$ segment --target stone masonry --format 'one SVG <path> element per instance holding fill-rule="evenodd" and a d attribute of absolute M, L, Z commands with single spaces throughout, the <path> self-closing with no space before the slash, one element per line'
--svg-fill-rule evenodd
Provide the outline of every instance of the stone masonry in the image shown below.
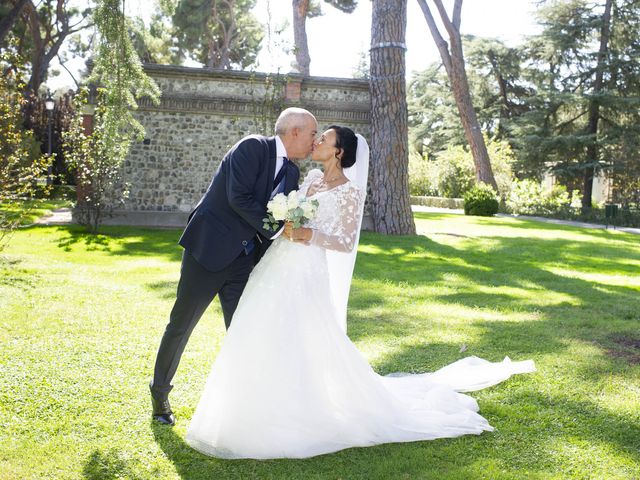
<path fill-rule="evenodd" d="M 162 92 L 159 106 L 143 99 L 135 115 L 147 131 L 145 141 L 134 144 L 124 166 L 124 177 L 130 188 L 129 199 L 104 223 L 159 226 L 184 226 L 189 213 L 206 190 L 222 158 L 229 148 L 244 136 L 255 133 L 272 135 L 277 114 L 286 107 L 297 106 L 310 110 L 318 119 L 320 131 L 333 123 L 348 126 L 370 140 L 369 107 L 369 86 L 366 80 L 305 77 L 296 74 L 280 75 L 159 65 L 146 65 L 145 70 L 158 84 Z M 303 176 L 313 166 L 308 159 L 300 163 Z M 365 215 L 364 227 L 370 223 Z"/>

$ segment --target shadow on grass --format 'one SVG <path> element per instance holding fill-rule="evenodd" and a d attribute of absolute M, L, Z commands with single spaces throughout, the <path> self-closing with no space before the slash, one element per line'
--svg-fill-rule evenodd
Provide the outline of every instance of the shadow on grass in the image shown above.
<path fill-rule="evenodd" d="M 618 244 L 593 245 L 557 239 L 494 237 L 482 237 L 482 241 L 491 241 L 491 250 L 480 251 L 465 241 L 465 249 L 460 249 L 422 237 L 395 237 L 391 247 L 385 249 L 377 236 L 366 234 L 361 241 L 364 251 L 359 253 L 355 277 L 366 281 L 364 290 L 353 288 L 352 303 L 366 309 L 373 305 L 389 308 L 392 299 L 375 290 L 371 283 L 383 285 L 387 282 L 400 287 L 404 284 L 412 287 L 446 285 L 450 275 L 461 279 L 456 290 L 444 289 L 442 294 L 435 293 L 431 298 L 445 304 L 459 305 L 505 312 L 532 311 L 539 312 L 548 329 L 560 326 L 571 308 L 573 316 L 584 310 L 587 317 L 599 312 L 606 316 L 615 316 L 622 322 L 629 320 L 627 327 L 633 329 L 632 322 L 640 319 L 640 314 L 634 315 L 630 311 L 640 311 L 640 300 L 637 287 L 591 281 L 572 275 L 574 270 L 581 274 L 618 273 L 634 275 L 638 269 L 629 260 L 640 261 L 640 252 Z M 535 290 L 548 291 L 559 296 L 557 301 L 543 303 L 535 294 Z M 518 322 L 514 328 L 532 328 L 528 323 Z M 562 336 L 563 328 L 554 330 L 554 335 Z M 500 291 L 491 291 L 495 287 L 508 287 Z M 413 289 L 407 289 L 409 296 Z"/>
<path fill-rule="evenodd" d="M 216 459 L 210 459 L 200 454 L 189 447 L 186 443 L 175 431 L 172 427 L 161 425 L 154 421 L 150 421 L 150 425 L 156 442 L 169 460 L 173 463 L 177 471 L 181 478 L 192 480 L 213 478 L 211 469 L 208 468 L 208 464 L 215 463 Z"/>
<path fill-rule="evenodd" d="M 624 417 L 585 401 L 576 401 L 570 398 L 571 392 L 564 396 L 550 396 L 522 389 L 518 392 L 510 392 L 508 399 L 481 401 L 481 411 L 498 430 L 494 432 L 449 439 L 380 445 L 366 448 L 355 448 L 307 459 L 249 460 L 225 460 L 209 457 L 192 450 L 172 428 L 152 424 L 155 440 L 182 478 L 186 480 L 201 480 L 213 478 L 331 479 L 446 478 L 451 479 L 474 478 L 513 479 L 516 472 L 523 468 L 534 479 L 538 475 L 567 473 L 565 454 L 584 441 L 612 446 L 633 462 L 640 461 L 640 453 L 633 447 L 640 435 L 640 427 L 632 424 Z M 519 446 L 513 449 L 514 441 Z M 588 465 L 583 473 L 588 474 Z"/>
<path fill-rule="evenodd" d="M 156 441 L 167 457 L 174 465 L 181 478 L 187 480 L 208 480 L 213 478 L 300 479 L 382 479 L 397 478 L 398 470 L 415 474 L 424 474 L 425 469 L 429 469 L 429 459 L 425 459 L 422 450 L 434 442 L 422 442 L 414 443 L 408 449 L 407 444 L 391 444 L 362 448 L 353 448 L 334 453 L 305 459 L 289 459 L 255 460 L 250 459 L 226 460 L 206 456 L 190 448 L 182 438 L 172 429 L 161 425 L 153 424 L 152 429 Z"/>
<path fill-rule="evenodd" d="M 41 280 L 42 276 L 36 271 L 20 267 L 22 260 L 20 259 L 9 259 L 0 255 L 0 286 L 5 286 L 20 289 L 31 289 L 36 287 Z"/>
<path fill-rule="evenodd" d="M 73 246 L 77 244 L 83 244 L 87 251 L 104 251 L 108 252 L 111 251 L 111 241 L 107 236 L 100 234 L 92 234 L 83 230 L 82 231 L 74 230 L 69 230 L 66 237 L 62 238 L 58 243 L 58 247 L 66 251 L 71 251 Z"/>
<path fill-rule="evenodd" d="M 152 282 L 145 284 L 148 288 L 156 292 L 160 298 L 167 299 L 175 299 L 177 292 L 178 281 L 160 281 L 156 282 Z"/>
<path fill-rule="evenodd" d="M 350 320 L 355 320 L 349 334 L 356 340 L 364 336 L 403 335 L 405 319 L 397 316 L 392 301 L 380 286 L 390 284 L 400 296 L 405 295 L 407 302 L 413 301 L 413 288 L 447 284 L 449 276 L 457 277 L 455 290 L 445 289 L 422 300 L 499 312 L 506 316 L 513 312 L 536 312 L 538 319 L 533 322 L 475 324 L 486 331 L 485 338 L 475 346 L 501 345 L 517 348 L 519 339 L 525 340 L 524 353 L 549 352 L 562 346 L 563 339 L 599 340 L 613 331 L 624 334 L 635 329 L 640 316 L 638 288 L 586 280 L 572 275 L 573 269 L 585 274 L 616 273 L 636 275 L 640 261 L 640 244 L 633 235 L 619 235 L 600 230 L 579 229 L 516 219 L 478 218 L 476 224 L 490 227 L 578 231 L 586 241 L 558 238 L 487 236 L 461 238 L 458 245 L 437 242 L 439 235 L 387 237 L 367 232 L 362 235 L 351 300 Z M 177 243 L 181 231 L 128 227 L 103 227 L 104 234 L 96 236 L 76 226 L 57 227 L 64 235 L 59 244 L 64 250 L 78 244 L 116 256 L 160 256 L 176 262 L 180 261 L 182 250 Z M 150 282 L 147 286 L 166 299 L 175 296 L 175 281 Z M 416 214 L 416 218 L 458 220 L 448 214 Z M 542 303 L 535 290 L 556 294 L 558 298 Z M 595 322 L 614 319 L 605 328 L 596 328 Z M 411 287 L 402 291 L 402 284 Z M 509 333 L 500 335 L 500 328 Z"/>
<path fill-rule="evenodd" d="M 139 475 L 134 472 L 130 465 L 130 461 L 127 454 L 114 449 L 104 452 L 100 450 L 95 450 L 90 456 L 83 468 L 83 477 L 89 480 L 107 480 L 118 479 L 141 480 L 149 477 Z"/>
<path fill-rule="evenodd" d="M 100 251 L 114 255 L 129 256 L 162 256 L 174 261 L 181 261 L 182 248 L 177 244 L 181 234 L 181 230 L 173 229 L 157 229 L 133 227 L 103 226 L 100 234 L 91 234 L 82 227 L 75 225 L 57 227 L 58 232 L 63 235 L 57 246 L 66 251 L 72 251 L 74 246 L 80 246 L 88 251 Z"/>
<path fill-rule="evenodd" d="M 522 390 L 515 392 L 510 392 L 508 401 L 517 418 L 512 428 L 521 430 L 525 424 L 533 437 L 538 436 L 537 446 L 547 451 L 549 455 L 558 455 L 554 441 L 560 440 L 569 444 L 587 441 L 593 445 L 606 444 L 614 447 L 617 451 L 622 452 L 636 465 L 640 464 L 640 451 L 637 447 L 640 436 L 640 426 L 625 416 L 613 413 L 610 409 L 603 408 L 594 402 L 576 400 L 573 392 L 567 391 L 555 396 L 546 395 L 540 392 Z M 500 422 L 499 416 L 506 422 L 514 421 L 498 411 L 495 422 Z M 518 405 L 527 405 L 527 409 L 519 409 Z M 488 420 L 493 421 L 490 414 Z"/>

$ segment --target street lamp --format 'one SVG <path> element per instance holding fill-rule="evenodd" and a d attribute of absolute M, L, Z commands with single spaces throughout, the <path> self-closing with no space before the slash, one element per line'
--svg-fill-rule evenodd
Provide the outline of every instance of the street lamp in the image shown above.
<path fill-rule="evenodd" d="M 45 108 L 48 114 L 48 147 L 47 152 L 50 157 L 52 150 L 52 119 L 53 111 L 55 107 L 55 101 L 51 95 L 50 91 L 47 91 L 47 96 L 45 100 Z M 47 185 L 52 185 L 52 166 L 50 162 L 47 171 Z"/>

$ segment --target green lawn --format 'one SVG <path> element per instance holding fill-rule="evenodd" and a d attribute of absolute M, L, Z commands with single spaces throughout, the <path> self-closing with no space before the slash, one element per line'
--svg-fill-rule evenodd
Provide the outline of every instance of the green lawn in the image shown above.
<path fill-rule="evenodd" d="M 0 215 L 12 216 L 24 213 L 24 217 L 21 222 L 22 225 L 29 225 L 45 215 L 49 214 L 54 210 L 64 207 L 71 207 L 72 203 L 70 200 L 57 198 L 53 198 L 49 199 L 37 199 L 24 202 L 7 204 L 0 204 Z"/>
<path fill-rule="evenodd" d="M 305 479 L 545 479 L 549 478 L 640 479 L 640 237 L 618 232 L 562 227 L 510 218 L 479 218 L 440 214 L 416 214 L 419 236 L 388 237 L 367 233 L 362 236 L 349 313 L 349 335 L 379 373 L 433 370 L 469 354 L 492 360 L 533 358 L 539 370 L 473 394 L 496 431 L 477 436 L 349 450 L 305 460 L 229 461 L 208 458 L 190 449 L 182 439 L 225 331 L 218 303 L 206 313 L 186 349 L 171 399 L 179 421 L 174 429 L 151 424 L 148 385 L 156 350 L 173 300 L 181 252 L 176 244 L 180 231 L 106 227 L 106 235 L 90 236 L 77 227 L 35 227 L 17 231 L 0 260 L 0 479 L 148 479 L 239 479 L 260 478 Z"/>

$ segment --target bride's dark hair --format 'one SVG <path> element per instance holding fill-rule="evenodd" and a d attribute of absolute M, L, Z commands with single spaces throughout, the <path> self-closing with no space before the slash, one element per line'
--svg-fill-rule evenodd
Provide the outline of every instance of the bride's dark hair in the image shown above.
<path fill-rule="evenodd" d="M 356 160 L 356 153 L 358 140 L 355 133 L 350 128 L 334 125 L 328 127 L 336 132 L 336 148 L 343 149 L 343 154 L 341 160 L 341 164 L 342 168 L 348 168 L 354 165 Z"/>

